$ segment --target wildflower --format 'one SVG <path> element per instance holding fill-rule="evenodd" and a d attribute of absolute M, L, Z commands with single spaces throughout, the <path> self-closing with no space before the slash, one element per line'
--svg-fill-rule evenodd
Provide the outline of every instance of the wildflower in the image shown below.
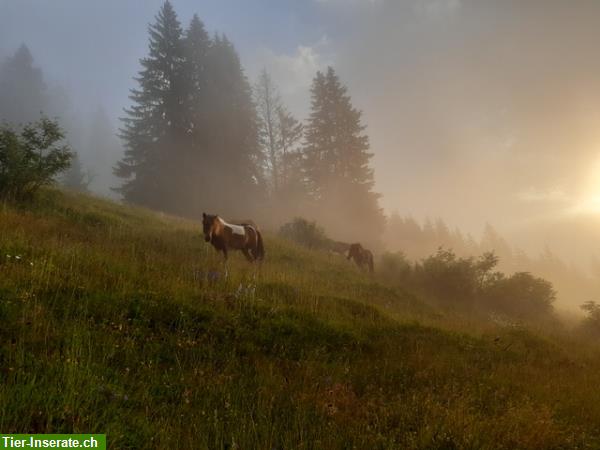
<path fill-rule="evenodd" d="M 32 268 L 34 265 L 34 263 L 30 261 L 29 263 Z"/>
<path fill-rule="evenodd" d="M 6 258 L 9 259 L 11 258 L 11 255 L 10 254 L 6 254 Z"/>
<path fill-rule="evenodd" d="M 21 258 L 21 256 L 20 255 L 16 255 L 15 258 L 16 260 L 20 260 Z"/>

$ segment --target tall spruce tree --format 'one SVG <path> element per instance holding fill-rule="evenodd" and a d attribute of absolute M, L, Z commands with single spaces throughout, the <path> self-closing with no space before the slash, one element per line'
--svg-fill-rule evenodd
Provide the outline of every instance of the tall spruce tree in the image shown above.
<path fill-rule="evenodd" d="M 170 2 L 166 1 L 156 17 L 156 21 L 150 28 L 149 56 L 141 60 L 142 69 L 138 78 L 139 88 L 132 91 L 130 98 L 135 102 L 123 120 L 121 135 L 125 143 L 125 156 L 115 169 L 115 174 L 127 180 L 119 190 L 126 200 L 154 208 L 190 216 L 198 216 L 203 211 L 216 211 L 221 214 L 238 216 L 251 214 L 261 198 L 261 173 L 258 167 L 259 155 L 255 110 L 251 95 L 251 90 L 234 47 L 227 38 L 218 35 L 210 39 L 200 19 L 194 16 L 184 34 Z"/>
<path fill-rule="evenodd" d="M 374 175 L 369 163 L 373 155 L 370 151 L 368 136 L 364 133 L 365 127 L 361 122 L 361 112 L 352 106 L 350 95 L 330 66 L 325 74 L 317 71 L 311 90 L 311 111 L 305 131 L 305 147 L 306 175 L 309 182 L 310 192 L 318 208 L 318 213 L 326 227 L 341 233 L 340 237 L 348 239 L 357 239 L 367 228 L 373 241 L 377 240 L 384 228 L 384 217 L 378 203 L 379 195 L 372 191 L 374 184 Z"/>
<path fill-rule="evenodd" d="M 61 184 L 67 188 L 76 191 L 89 193 L 89 185 L 91 182 L 93 177 L 89 171 L 90 170 L 84 170 L 77 152 L 74 152 L 70 167 L 63 173 L 60 179 Z"/>
<path fill-rule="evenodd" d="M 243 71 L 238 55 L 230 41 L 224 36 L 216 35 L 213 40 L 209 58 L 209 85 L 208 96 L 211 112 L 208 118 L 208 139 L 209 153 L 207 160 L 212 165 L 206 181 L 209 188 L 205 201 L 211 209 L 221 211 L 229 215 L 251 214 L 264 200 L 264 182 L 260 167 L 261 154 L 258 142 L 257 119 L 250 85 Z"/>
<path fill-rule="evenodd" d="M 155 23 L 149 26 L 149 55 L 140 61 L 142 68 L 136 80 L 140 87 L 132 90 L 130 98 L 135 104 L 126 111 L 121 136 L 125 144 L 125 156 L 115 169 L 115 175 L 127 179 L 119 190 L 126 200 L 153 208 L 178 212 L 182 206 L 176 182 L 180 161 L 179 154 L 184 144 L 183 139 L 188 130 L 184 108 L 185 86 L 183 79 L 184 56 L 181 27 L 171 3 L 166 0 L 157 15 Z"/>
<path fill-rule="evenodd" d="M 210 55 L 212 42 L 202 22 L 195 13 L 183 38 L 184 60 L 185 106 L 188 124 L 188 132 L 194 135 L 195 142 L 199 139 L 204 141 L 207 127 L 207 117 L 210 113 L 210 108 L 208 91 L 209 87 L 209 75 Z"/>
<path fill-rule="evenodd" d="M 48 113 L 48 104 L 47 89 L 43 79 L 42 70 L 34 66 L 32 56 L 27 46 L 22 44 L 12 57 L 7 58 L 0 67 L 0 122 L 5 121 L 17 125 L 21 125 L 39 119 L 42 112 Z"/>
<path fill-rule="evenodd" d="M 184 108 L 186 116 L 187 126 L 185 149 L 182 155 L 183 162 L 179 176 L 179 182 L 181 186 L 181 194 L 185 199 L 187 214 L 194 216 L 201 213 L 206 204 L 206 197 L 211 194 L 208 179 L 212 166 L 210 155 L 210 147 L 209 136 L 211 131 L 209 118 L 211 113 L 211 108 L 209 91 L 210 85 L 209 77 L 210 57 L 212 42 L 202 22 L 195 13 L 186 31 L 183 39 L 184 55 L 184 77 L 185 95 Z"/>
<path fill-rule="evenodd" d="M 87 122 L 87 130 L 84 143 L 81 147 L 84 151 L 81 156 L 84 163 L 94 168 L 95 175 L 89 187 L 93 191 L 100 194 L 108 196 L 112 194 L 110 189 L 117 181 L 114 175 L 110 169 L 119 159 L 122 153 L 122 149 L 116 136 L 114 127 L 108 115 L 102 106 L 98 106 L 88 117 Z"/>

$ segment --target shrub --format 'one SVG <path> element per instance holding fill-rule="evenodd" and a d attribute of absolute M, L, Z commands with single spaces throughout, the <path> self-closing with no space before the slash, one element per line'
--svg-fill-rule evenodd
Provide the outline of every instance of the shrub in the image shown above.
<path fill-rule="evenodd" d="M 488 308 L 516 317 L 534 319 L 552 312 L 552 305 L 556 297 L 556 293 L 551 283 L 544 279 L 534 276 L 527 272 L 518 272 L 508 277 L 501 274 L 495 279 L 493 283 L 489 283 L 483 293 L 483 300 Z"/>
<path fill-rule="evenodd" d="M 311 222 L 303 218 L 297 217 L 291 222 L 285 224 L 280 227 L 279 234 L 283 237 L 304 246 L 313 249 L 329 249 L 331 246 L 331 240 L 327 237 L 323 228 L 319 226 L 313 221 Z"/>
<path fill-rule="evenodd" d="M 55 176 L 69 167 L 72 157 L 71 151 L 67 145 L 60 144 L 64 137 L 64 133 L 57 123 L 46 118 L 41 118 L 39 121 L 25 125 L 19 133 L 6 125 L 0 126 L 0 197 L 11 200 L 22 200 L 32 196 L 40 187 L 53 183 Z"/>
<path fill-rule="evenodd" d="M 387 252 L 382 255 L 379 265 L 379 272 L 382 277 L 388 281 L 394 282 L 405 283 L 410 280 L 412 273 L 412 266 L 402 251 L 393 253 Z"/>
<path fill-rule="evenodd" d="M 415 270 L 416 282 L 431 296 L 440 302 L 469 304 L 473 301 L 476 294 L 480 277 L 477 266 L 472 258 L 459 258 L 452 251 L 440 248 L 437 253 L 426 258 L 419 264 L 416 265 Z"/>
<path fill-rule="evenodd" d="M 587 301 L 579 307 L 588 314 L 587 316 L 581 325 L 582 330 L 597 337 L 600 332 L 600 304 L 595 301 Z"/>
<path fill-rule="evenodd" d="M 527 319 L 541 318 L 551 312 L 556 293 L 551 283 L 525 272 L 519 272 L 509 276 L 495 270 L 499 259 L 492 253 L 485 253 L 477 258 L 458 257 L 450 250 L 440 248 L 436 253 L 413 265 L 407 261 L 402 253 L 384 254 L 380 266 L 380 273 L 386 280 L 401 284 L 424 294 L 441 306 L 468 307 L 476 307 L 484 310 L 502 313 L 514 318 Z M 600 307 L 590 312 L 590 316 L 600 321 Z"/>
<path fill-rule="evenodd" d="M 73 155 L 69 169 L 65 171 L 60 179 L 60 183 L 65 187 L 71 190 L 85 193 L 89 193 L 89 186 L 94 178 L 91 172 L 82 168 L 82 165 L 77 153 L 73 153 Z"/>

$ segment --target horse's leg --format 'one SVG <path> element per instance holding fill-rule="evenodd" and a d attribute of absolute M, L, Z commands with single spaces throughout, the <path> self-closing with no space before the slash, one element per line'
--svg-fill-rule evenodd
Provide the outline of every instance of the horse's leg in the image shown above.
<path fill-rule="evenodd" d="M 223 251 L 224 259 L 224 277 L 227 278 L 228 276 L 228 252 L 226 247 L 224 246 L 222 250 Z"/>
<path fill-rule="evenodd" d="M 252 231 L 253 235 L 252 241 L 248 235 L 247 237 L 245 245 L 246 252 L 252 257 L 252 262 L 257 260 L 258 255 L 257 248 L 257 238 L 256 233 L 253 229 Z"/>
<path fill-rule="evenodd" d="M 252 254 L 253 258 L 255 261 L 258 260 L 258 250 L 256 246 L 255 246 L 250 249 L 250 253 Z"/>
<path fill-rule="evenodd" d="M 253 245 L 250 251 L 253 256 L 253 260 L 258 263 L 257 264 L 253 270 L 252 279 L 256 282 L 257 275 L 257 271 L 260 266 L 261 261 L 262 262 L 259 258 L 258 241 L 258 235 L 256 231 L 254 231 L 254 240 Z"/>
<path fill-rule="evenodd" d="M 251 255 L 248 249 L 246 247 L 242 249 L 242 252 L 245 256 L 249 262 L 254 262 L 255 258 L 253 255 Z"/>

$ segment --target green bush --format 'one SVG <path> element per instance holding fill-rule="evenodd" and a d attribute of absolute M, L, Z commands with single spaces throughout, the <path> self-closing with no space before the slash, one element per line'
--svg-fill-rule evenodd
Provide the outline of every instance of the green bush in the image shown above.
<path fill-rule="evenodd" d="M 39 121 L 25 125 L 19 133 L 7 125 L 0 126 L 0 197 L 9 200 L 21 200 L 31 197 L 40 187 L 53 183 L 55 176 L 69 167 L 72 159 L 72 153 L 69 147 L 61 143 L 65 134 L 56 122 L 42 117 Z"/>
<path fill-rule="evenodd" d="M 481 264 L 487 256 L 483 256 L 478 260 L 471 258 L 459 258 L 450 250 L 439 248 L 437 253 L 426 258 L 420 263 L 415 265 L 415 282 L 431 297 L 443 303 L 470 305 L 474 302 L 483 281 L 487 278 L 493 266 Z"/>
<path fill-rule="evenodd" d="M 332 242 L 326 235 L 324 229 L 316 224 L 316 222 L 297 217 L 291 222 L 285 224 L 280 227 L 279 234 L 283 237 L 306 247 L 313 249 L 319 249 L 326 250 L 331 247 Z"/>
<path fill-rule="evenodd" d="M 581 309 L 586 312 L 587 316 L 581 324 L 580 326 L 581 330 L 590 335 L 597 338 L 600 333 L 600 304 L 595 301 L 588 301 L 581 305 L 580 306 Z"/>
<path fill-rule="evenodd" d="M 552 311 L 552 305 L 556 297 L 556 292 L 550 282 L 526 272 L 517 272 L 510 276 L 506 276 L 499 274 L 495 280 L 486 287 L 483 293 L 483 300 L 488 308 L 515 317 L 520 317 L 528 319 L 533 319 L 546 314 Z"/>
<path fill-rule="evenodd" d="M 519 272 L 508 276 L 495 270 L 499 259 L 492 253 L 485 253 L 477 258 L 458 257 L 450 250 L 440 248 L 436 253 L 415 264 L 409 263 L 402 253 L 384 254 L 380 264 L 380 273 L 386 280 L 397 283 L 425 295 L 439 305 L 444 307 L 475 308 L 501 313 L 519 319 L 534 319 L 541 318 L 551 312 L 556 293 L 551 283 L 525 272 Z"/>

